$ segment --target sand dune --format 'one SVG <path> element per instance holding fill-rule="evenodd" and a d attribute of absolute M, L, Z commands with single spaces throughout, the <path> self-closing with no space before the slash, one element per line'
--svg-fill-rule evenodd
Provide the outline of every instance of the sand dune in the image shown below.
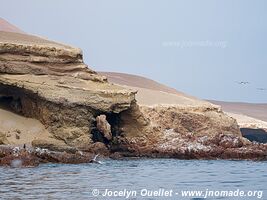
<path fill-rule="evenodd" d="M 226 112 L 228 115 L 236 119 L 241 129 L 242 128 L 248 128 L 259 129 L 263 129 L 267 130 L 267 122 L 262 120 L 257 119 L 252 117 L 247 116 L 247 115 L 232 113 Z"/>
<path fill-rule="evenodd" d="M 67 45 L 63 44 L 62 44 L 49 40 L 46 39 L 42 37 L 26 34 L 21 33 L 17 32 L 13 32 L 3 31 L 0 30 L 0 32 L 1 42 L 18 44 L 21 45 L 21 44 L 26 45 L 39 45 L 50 46 L 58 48 L 63 48 L 72 49 L 74 48 Z"/>
<path fill-rule="evenodd" d="M 0 18 L 0 31 L 13 32 L 20 33 L 24 33 L 24 32 L 15 26 L 11 24 L 2 18 Z"/>
<path fill-rule="evenodd" d="M 190 105 L 202 103 L 212 105 L 206 101 L 203 101 L 197 98 L 176 90 L 176 89 L 172 88 L 160 83 L 145 77 L 134 75 L 122 73 L 112 72 L 98 72 L 98 73 L 107 77 L 109 82 L 129 87 L 133 89 L 138 91 L 137 95 L 137 99 L 140 104 L 148 105 L 157 104 L 169 104 Z"/>
<path fill-rule="evenodd" d="M 153 80 L 140 76 L 130 74 L 114 72 L 98 72 L 98 73 L 107 77 L 110 82 L 122 85 L 126 85 L 134 87 L 143 88 L 160 91 L 169 93 L 185 95 L 184 93 L 180 92 L 179 92 L 175 89 L 164 85 Z"/>
<path fill-rule="evenodd" d="M 136 98 L 139 105 L 144 105 L 151 106 L 160 104 L 163 105 L 176 105 L 184 107 L 207 106 L 205 107 L 216 106 L 209 103 L 209 102 L 194 98 L 191 98 L 187 96 L 179 94 L 175 94 L 162 91 L 160 91 L 144 88 L 127 86 L 123 86 L 126 87 L 130 89 L 137 90 Z"/>
<path fill-rule="evenodd" d="M 224 111 L 238 114 L 245 115 L 259 119 L 265 121 L 267 121 L 267 104 L 260 104 L 246 103 L 232 102 L 228 102 L 218 101 L 208 100 L 213 103 L 221 106 Z"/>

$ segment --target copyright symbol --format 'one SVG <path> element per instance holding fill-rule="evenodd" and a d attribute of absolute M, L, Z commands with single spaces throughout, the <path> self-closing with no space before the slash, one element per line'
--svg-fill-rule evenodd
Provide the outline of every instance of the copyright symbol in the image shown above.
<path fill-rule="evenodd" d="M 99 190 L 97 189 L 93 189 L 92 192 L 93 197 L 94 196 L 98 196 L 99 194 Z"/>

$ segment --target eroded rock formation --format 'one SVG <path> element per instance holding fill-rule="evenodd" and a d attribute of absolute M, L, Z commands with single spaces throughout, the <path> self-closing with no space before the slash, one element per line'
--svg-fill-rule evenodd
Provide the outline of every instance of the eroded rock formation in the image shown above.
<path fill-rule="evenodd" d="M 119 144 L 116 150 L 125 156 L 167 157 L 183 159 L 249 159 L 262 160 L 266 159 L 267 151 L 267 145 L 263 144 L 253 143 L 242 137 L 238 126 L 233 118 L 227 116 L 217 107 L 195 107 L 159 106 L 151 107 L 143 106 L 140 108 L 142 116 L 137 117 L 134 114 L 133 119 L 124 121 L 125 118 L 122 118 L 123 129 L 132 134 L 128 134 L 124 137 L 119 137 Z M 136 121 L 137 126 L 133 127 L 129 122 L 139 118 L 144 118 L 145 120 Z"/>
<path fill-rule="evenodd" d="M 35 118 L 41 121 L 52 135 L 53 138 L 64 142 L 67 146 L 76 147 L 83 149 L 89 149 L 93 143 L 91 131 L 95 124 L 95 118 L 101 114 L 116 114 L 128 109 L 135 103 L 135 91 L 127 90 L 119 86 L 114 85 L 107 82 L 105 77 L 100 76 L 90 69 L 83 63 L 81 50 L 42 39 L 37 37 L 15 33 L 0 32 L 0 95 L 2 103 L 6 104 L 10 109 L 27 117 Z M 49 146 L 50 140 L 38 140 L 38 135 L 36 140 L 33 144 Z"/>
<path fill-rule="evenodd" d="M 46 163 L 50 162 L 55 163 L 63 163 L 76 164 L 89 162 L 94 156 L 94 154 L 86 152 L 77 151 L 73 152 L 65 152 L 51 151 L 47 149 L 42 149 L 38 147 L 36 148 L 28 148 L 26 147 L 24 148 L 8 146 L 1 146 L 0 144 L 0 165 L 14 167 L 14 168 L 27 167 L 32 167 L 37 166 L 41 163 Z"/>
<path fill-rule="evenodd" d="M 0 145 L 7 144 L 8 144 L 8 140 L 7 139 L 6 134 L 0 131 Z"/>
<path fill-rule="evenodd" d="M 87 162 L 87 157 L 83 157 L 79 160 L 73 159 L 76 153 L 80 151 L 106 155 L 112 154 L 116 157 L 125 156 L 170 157 L 189 159 L 213 159 L 217 158 L 252 159 L 266 159 L 266 145 L 252 143 L 242 137 L 236 121 L 222 112 L 220 108 L 211 104 L 188 97 L 183 97 L 180 105 L 170 105 L 138 106 L 135 97 L 136 91 L 121 86 L 108 83 L 106 78 L 89 69 L 83 62 L 81 50 L 33 36 L 15 33 L 0 32 L 0 103 L 8 109 L 27 117 L 38 119 L 49 132 L 49 137 L 37 137 L 31 142 L 33 146 L 44 148 L 57 152 L 64 151 L 69 153 L 63 154 L 41 154 L 47 156 L 42 160 L 71 163 Z M 18 155 L 20 159 L 24 156 L 30 161 L 42 159 L 39 154 L 26 153 Z M 1 162 L 7 164 L 15 157 L 6 153 L 2 153 Z M 0 136 L 0 143 L 4 144 L 8 143 L 3 132 Z M 176 97 L 172 96 L 176 103 Z"/>
<path fill-rule="evenodd" d="M 111 126 L 107 120 L 106 117 L 106 115 L 99 115 L 101 116 L 97 116 L 96 120 L 97 126 L 97 128 L 103 135 L 107 140 L 111 140 L 112 138 Z"/>

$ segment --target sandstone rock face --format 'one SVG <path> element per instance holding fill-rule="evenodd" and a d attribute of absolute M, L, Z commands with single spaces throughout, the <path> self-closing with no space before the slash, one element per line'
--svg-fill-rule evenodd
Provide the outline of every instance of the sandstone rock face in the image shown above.
<path fill-rule="evenodd" d="M 75 147 L 86 148 L 93 143 L 92 139 L 91 130 L 94 125 L 95 119 L 99 114 L 106 113 L 119 113 L 130 108 L 135 101 L 135 91 L 127 90 L 119 86 L 112 85 L 107 82 L 105 77 L 100 76 L 86 66 L 82 60 L 82 53 L 80 49 L 75 48 L 42 39 L 38 37 L 15 33 L 0 32 L 0 96 L 2 103 L 6 104 L 10 109 L 27 117 L 36 118 L 42 122 L 53 136 L 53 138 L 64 142 L 64 144 Z M 51 142 L 48 140 L 46 145 L 51 146 Z M 41 144 L 39 140 L 33 144 Z M 45 146 L 45 141 L 40 141 Z"/>
<path fill-rule="evenodd" d="M 37 136 L 31 142 L 34 147 L 39 147 L 53 151 L 49 153 L 41 151 L 21 151 L 10 154 L 10 149 L 0 149 L 0 164 L 9 165 L 15 159 L 23 160 L 22 165 L 35 165 L 41 162 L 51 162 L 74 163 L 86 162 L 90 160 L 83 152 L 94 154 L 112 155 L 117 158 L 124 156 L 170 157 L 188 159 L 214 159 L 221 158 L 226 159 L 230 158 L 239 159 L 266 159 L 267 146 L 262 144 L 253 144 L 242 137 L 236 121 L 222 112 L 220 108 L 209 103 L 188 97 L 179 97 L 177 102 L 176 94 L 172 94 L 173 105 L 157 105 L 154 98 L 152 102 L 154 106 L 138 105 L 135 98 L 136 91 L 121 86 L 108 83 L 105 77 L 99 75 L 88 68 L 82 61 L 82 50 L 33 36 L 15 33 L 0 32 L 0 103 L 7 109 L 27 117 L 38 119 L 45 127 L 49 134 L 45 134 L 46 138 Z M 8 144 L 4 134 L 0 134 L 0 144 Z M 161 93 L 161 97 L 168 97 L 165 93 Z"/>
<path fill-rule="evenodd" d="M 133 127 L 128 120 L 122 122 L 123 129 L 131 132 L 133 134 L 127 134 L 119 138 L 120 145 L 115 147 L 117 151 L 121 151 L 123 156 L 137 156 L 160 157 L 169 157 L 183 159 L 261 159 L 265 160 L 267 153 L 267 146 L 262 144 L 255 144 L 250 142 L 242 136 L 236 122 L 233 118 L 227 116 L 217 107 L 190 107 L 168 106 L 157 106 L 151 107 L 143 106 L 139 109 L 142 116 L 138 118 L 144 118 L 140 122 L 136 122 L 135 131 L 131 131 Z M 142 124 L 141 122 L 147 121 L 147 124 Z"/>
<path fill-rule="evenodd" d="M 7 139 L 6 134 L 5 134 L 0 131 L 0 145 L 7 144 L 8 144 L 8 140 Z"/>
<path fill-rule="evenodd" d="M 118 73 L 105 72 L 107 73 L 101 73 L 107 76 L 109 81 L 118 84 L 127 85 L 127 87 L 138 91 L 136 99 L 141 108 L 133 107 L 129 110 L 122 112 L 121 130 L 125 131 L 113 146 L 116 151 L 116 158 L 121 151 L 120 156 L 138 156 L 161 157 L 170 157 L 186 159 L 266 159 L 267 150 L 265 145 L 252 143 L 241 136 L 239 128 L 235 119 L 228 116 L 222 111 L 220 107 L 210 103 L 182 93 L 144 77 Z"/>
<path fill-rule="evenodd" d="M 76 77 L 87 80 L 91 80 L 103 82 L 106 82 L 106 78 L 102 76 L 97 75 L 94 71 L 89 69 L 83 62 L 82 57 L 82 53 L 80 49 L 76 48 L 50 41 L 34 36 L 24 34 L 16 33 L 0 32 L 0 62 L 1 60 L 0 70 L 2 73 L 13 74 L 25 74 L 44 75 L 71 76 Z"/>
<path fill-rule="evenodd" d="M 101 116 L 97 116 L 96 120 L 97 126 L 97 128 L 103 135 L 107 140 L 111 140 L 112 138 L 111 127 L 107 120 L 105 115 L 99 115 Z"/>

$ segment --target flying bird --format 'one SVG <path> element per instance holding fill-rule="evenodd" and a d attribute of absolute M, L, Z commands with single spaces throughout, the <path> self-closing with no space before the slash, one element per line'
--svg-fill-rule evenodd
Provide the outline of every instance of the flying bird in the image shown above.
<path fill-rule="evenodd" d="M 93 159 L 88 162 L 92 163 L 103 164 L 101 161 L 97 161 L 97 157 L 100 155 L 98 154 L 96 155 L 95 155 Z"/>
<path fill-rule="evenodd" d="M 250 82 L 246 81 L 240 81 L 242 82 L 237 82 L 238 84 L 243 85 L 250 84 Z"/>

